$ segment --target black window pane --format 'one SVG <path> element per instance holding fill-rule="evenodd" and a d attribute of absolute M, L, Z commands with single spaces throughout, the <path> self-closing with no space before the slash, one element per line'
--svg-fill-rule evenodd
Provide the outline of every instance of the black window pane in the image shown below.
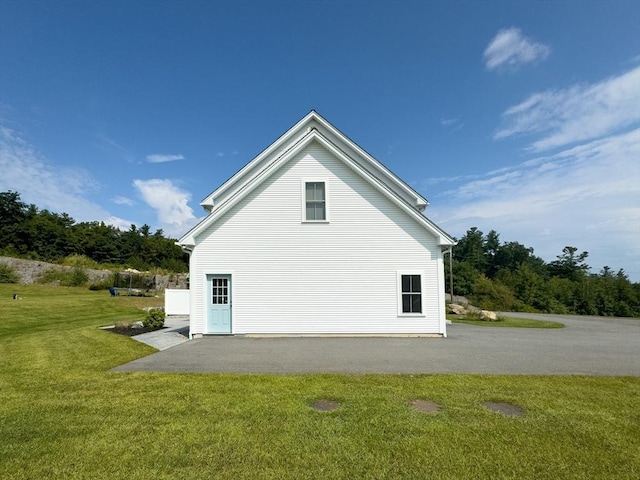
<path fill-rule="evenodd" d="M 411 295 L 412 299 L 412 313 L 422 313 L 421 300 L 421 295 Z"/>
<path fill-rule="evenodd" d="M 402 312 L 405 313 L 411 313 L 411 300 L 410 295 L 402 295 Z"/>
<path fill-rule="evenodd" d="M 420 276 L 418 275 L 413 275 L 411 276 L 412 282 L 411 280 L 412 285 L 412 289 L 411 291 L 415 293 L 420 292 L 421 292 L 421 285 Z"/>
<path fill-rule="evenodd" d="M 410 286 L 411 288 L 410 276 L 406 275 L 402 275 L 402 292 L 405 293 L 412 291 L 411 290 Z"/>

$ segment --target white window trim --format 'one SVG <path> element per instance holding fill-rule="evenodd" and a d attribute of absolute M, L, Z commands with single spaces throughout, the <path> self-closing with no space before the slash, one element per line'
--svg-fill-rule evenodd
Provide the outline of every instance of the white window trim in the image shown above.
<path fill-rule="evenodd" d="M 330 223 L 330 197 L 329 182 L 327 178 L 311 177 L 301 178 L 301 223 Z M 307 220 L 306 215 L 306 183 L 324 183 L 325 191 L 325 220 Z"/>
<path fill-rule="evenodd" d="M 426 284 L 425 279 L 426 276 L 424 271 L 408 270 L 397 271 L 397 306 L 398 316 L 403 317 L 426 317 L 425 310 L 425 288 Z M 405 313 L 402 309 L 402 275 L 419 275 L 421 284 L 421 299 L 422 313 Z"/>

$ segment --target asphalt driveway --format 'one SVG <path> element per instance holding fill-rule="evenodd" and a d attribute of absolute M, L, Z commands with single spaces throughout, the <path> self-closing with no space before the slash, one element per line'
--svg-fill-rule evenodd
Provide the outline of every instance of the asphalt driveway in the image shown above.
<path fill-rule="evenodd" d="M 448 325 L 448 338 L 363 337 L 341 338 L 297 337 L 291 338 L 251 338 L 239 336 L 219 337 L 215 336 L 192 340 L 115 368 L 115 372 L 145 371 L 150 372 L 254 373 L 284 374 L 295 373 L 411 373 L 548 374 L 568 374 L 640 376 L 640 319 L 585 317 L 558 315 L 508 314 L 510 315 L 559 321 L 567 326 L 562 329 L 534 329 L 481 327 L 463 324 Z"/>

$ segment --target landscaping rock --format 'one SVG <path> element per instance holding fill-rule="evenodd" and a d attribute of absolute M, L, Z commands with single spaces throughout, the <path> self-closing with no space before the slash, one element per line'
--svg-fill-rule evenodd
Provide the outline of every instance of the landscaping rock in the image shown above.
<path fill-rule="evenodd" d="M 448 313 L 454 314 L 457 315 L 463 315 L 467 314 L 467 309 L 461 305 L 453 303 L 452 303 L 448 305 Z"/>
<path fill-rule="evenodd" d="M 496 313 L 491 311 L 485 310 L 481 310 L 480 312 L 480 316 L 481 320 L 490 321 L 498 321 L 498 318 Z"/>

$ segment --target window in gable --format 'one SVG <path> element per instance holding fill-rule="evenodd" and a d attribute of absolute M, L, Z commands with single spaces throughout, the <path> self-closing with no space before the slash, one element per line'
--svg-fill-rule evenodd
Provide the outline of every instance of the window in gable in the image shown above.
<path fill-rule="evenodd" d="M 308 181 L 304 183 L 304 192 L 305 202 L 304 217 L 305 221 L 327 221 L 326 183 L 319 181 Z"/>

